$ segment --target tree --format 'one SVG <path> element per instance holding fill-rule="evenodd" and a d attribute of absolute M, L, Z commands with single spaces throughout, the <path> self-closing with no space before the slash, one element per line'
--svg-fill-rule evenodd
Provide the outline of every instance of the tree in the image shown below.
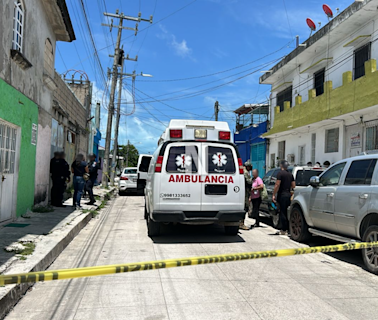
<path fill-rule="evenodd" d="M 129 145 L 119 145 L 118 148 L 118 156 L 120 156 L 124 158 L 124 166 L 132 167 L 136 167 L 138 162 L 139 154 L 138 150 L 136 148 L 133 144 L 129 143 L 127 144 Z"/>

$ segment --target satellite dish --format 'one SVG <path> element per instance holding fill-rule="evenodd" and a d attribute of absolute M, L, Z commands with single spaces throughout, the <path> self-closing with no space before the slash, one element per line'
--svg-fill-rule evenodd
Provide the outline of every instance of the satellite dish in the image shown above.
<path fill-rule="evenodd" d="M 331 9 L 327 4 L 323 4 L 323 10 L 328 17 L 329 18 L 333 18 L 333 13 Z"/>
<path fill-rule="evenodd" d="M 311 31 L 315 31 L 316 30 L 316 26 L 313 20 L 309 18 L 306 19 L 307 24 L 311 30 Z"/>

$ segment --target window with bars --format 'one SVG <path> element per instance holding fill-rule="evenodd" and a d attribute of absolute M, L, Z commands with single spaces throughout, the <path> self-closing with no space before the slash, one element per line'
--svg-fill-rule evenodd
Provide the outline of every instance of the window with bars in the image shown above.
<path fill-rule="evenodd" d="M 335 128 L 333 129 L 326 130 L 325 143 L 325 153 L 339 152 L 339 128 Z"/>
<path fill-rule="evenodd" d="M 13 174 L 15 171 L 15 166 L 16 144 L 16 137 L 17 129 L 11 127 L 5 124 L 0 122 L 0 172 L 4 174 Z"/>
<path fill-rule="evenodd" d="M 51 39 L 46 39 L 45 43 L 44 58 L 44 72 L 51 76 L 53 75 L 54 67 L 54 63 L 53 46 L 50 40 Z"/>
<path fill-rule="evenodd" d="M 281 112 L 284 111 L 284 102 L 287 101 L 292 102 L 292 86 L 290 86 L 290 87 L 278 93 L 276 98 L 277 100 L 277 106 L 279 106 Z"/>
<path fill-rule="evenodd" d="M 316 91 L 316 96 L 318 96 L 324 93 L 325 72 L 325 69 L 322 69 L 314 74 L 314 87 Z"/>
<path fill-rule="evenodd" d="M 23 7 L 21 1 L 16 1 L 14 5 L 13 27 L 13 32 L 12 49 L 22 52 L 23 41 L 24 21 Z"/>
<path fill-rule="evenodd" d="M 354 55 L 354 79 L 357 79 L 365 75 L 365 62 L 369 60 L 370 59 L 371 51 L 371 43 L 369 43 L 355 50 Z"/>
<path fill-rule="evenodd" d="M 314 132 L 311 137 L 311 161 L 314 165 L 315 164 L 316 150 L 316 135 Z"/>
<path fill-rule="evenodd" d="M 284 160 L 285 158 L 285 141 L 280 141 L 278 144 L 278 156 L 280 160 Z"/>
<path fill-rule="evenodd" d="M 366 142 L 365 147 L 366 151 L 377 150 L 378 150 L 378 126 L 372 126 L 366 128 Z"/>

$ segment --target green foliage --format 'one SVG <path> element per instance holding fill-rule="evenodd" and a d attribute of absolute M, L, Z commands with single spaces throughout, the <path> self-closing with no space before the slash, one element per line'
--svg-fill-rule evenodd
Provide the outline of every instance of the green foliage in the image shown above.
<path fill-rule="evenodd" d="M 119 145 L 118 156 L 120 156 L 124 157 L 124 164 L 126 167 L 126 159 L 128 159 L 128 167 L 136 167 L 138 162 L 139 154 L 138 150 L 136 148 L 133 144 L 128 144 L 130 145 Z"/>
<path fill-rule="evenodd" d="M 22 245 L 26 248 L 21 252 L 19 253 L 23 256 L 30 255 L 34 252 L 35 248 L 35 244 L 33 243 L 25 243 Z"/>
<path fill-rule="evenodd" d="M 54 210 L 55 209 L 51 206 L 41 206 L 37 205 L 39 206 L 33 206 L 31 210 L 32 212 L 43 213 L 53 212 Z"/>

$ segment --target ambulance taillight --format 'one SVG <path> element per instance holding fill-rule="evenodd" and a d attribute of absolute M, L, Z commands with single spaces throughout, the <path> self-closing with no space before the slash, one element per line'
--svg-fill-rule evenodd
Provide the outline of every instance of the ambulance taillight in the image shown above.
<path fill-rule="evenodd" d="M 155 168 L 155 173 L 160 173 L 162 169 L 163 157 L 164 156 L 158 156 Z"/>
<path fill-rule="evenodd" d="M 242 174 L 244 174 L 244 170 L 243 163 L 241 158 L 238 158 L 239 169 L 239 173 Z"/>
<path fill-rule="evenodd" d="M 182 130 L 180 129 L 171 129 L 170 132 L 170 138 L 176 138 L 174 139 L 182 138 Z"/>
<path fill-rule="evenodd" d="M 219 140 L 230 140 L 230 132 L 220 131 L 219 134 Z"/>

